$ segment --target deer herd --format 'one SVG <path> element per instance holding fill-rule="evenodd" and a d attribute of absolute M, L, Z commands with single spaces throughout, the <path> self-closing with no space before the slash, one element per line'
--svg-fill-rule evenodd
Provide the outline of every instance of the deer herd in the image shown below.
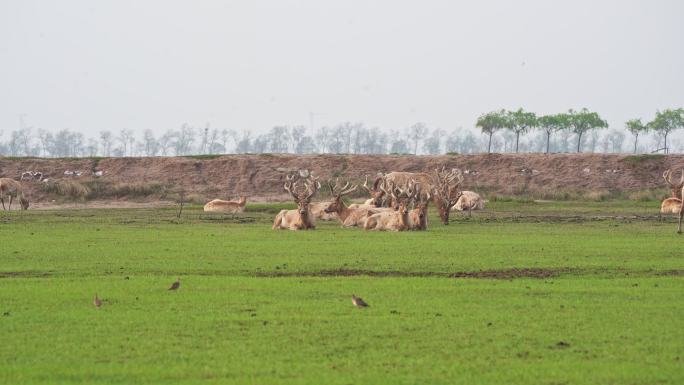
<path fill-rule="evenodd" d="M 392 172 L 377 176 L 371 185 L 367 175 L 362 187 L 371 196 L 362 204 L 345 205 L 344 197 L 358 190 L 358 186 L 348 181 L 341 187 L 338 180 L 325 182 L 330 192 L 331 200 L 322 202 L 310 202 L 321 188 L 321 181 L 306 170 L 286 176 L 286 181 L 283 187 L 290 194 L 297 206 L 295 210 L 282 210 L 276 215 L 272 229 L 304 230 L 315 229 L 316 220 L 339 220 L 343 227 L 362 227 L 367 230 L 390 231 L 428 230 L 428 208 L 430 201 L 434 204 L 444 225 L 449 224 L 449 215 L 452 210 L 470 212 L 484 208 L 484 200 L 476 192 L 460 190 L 464 178 L 459 169 L 448 170 L 443 167 L 430 173 Z M 673 183 L 671 170 L 664 171 L 663 178 L 671 190 L 671 197 L 662 201 L 660 214 L 673 214 L 678 216 L 678 233 L 682 233 L 682 220 L 684 216 L 684 169 L 682 169 L 680 180 Z M 0 202 L 4 210 L 10 210 L 14 199 L 18 199 L 22 210 L 28 210 L 29 203 L 21 182 L 10 178 L 0 178 Z M 233 201 L 215 199 L 204 205 L 204 211 L 210 212 L 237 213 L 243 212 L 247 201 L 247 196 L 240 196 L 239 200 Z M 7 198 L 8 206 L 4 206 Z"/>
<path fill-rule="evenodd" d="M 332 201 L 312 203 L 312 199 L 321 187 L 321 182 L 312 174 L 306 171 L 286 176 L 286 181 L 283 187 L 293 198 L 298 207 L 294 210 L 283 210 L 276 216 L 272 229 L 306 230 L 315 229 L 315 220 L 338 219 L 343 227 L 361 227 L 367 230 L 388 231 L 428 230 L 428 205 L 432 201 L 437 208 L 443 223 L 448 225 L 450 212 L 464 195 L 460 188 L 464 176 L 456 169 L 448 170 L 444 168 L 434 170 L 434 174 L 421 173 L 393 172 L 377 177 L 371 186 L 367 175 L 362 186 L 371 196 L 362 204 L 352 204 L 347 206 L 342 198 L 358 190 L 358 186 L 348 181 L 342 185 L 338 179 L 326 182 Z M 470 192 L 469 201 L 462 204 L 460 209 L 469 211 L 483 208 L 483 200 L 477 193 Z"/>

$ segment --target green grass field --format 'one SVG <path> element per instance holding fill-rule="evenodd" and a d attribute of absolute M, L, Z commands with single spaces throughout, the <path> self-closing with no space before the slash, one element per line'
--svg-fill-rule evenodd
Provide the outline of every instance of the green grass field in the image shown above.
<path fill-rule="evenodd" d="M 454 213 L 451 225 L 442 226 L 433 212 L 428 232 L 380 233 L 341 228 L 335 223 L 319 223 L 316 232 L 271 231 L 270 224 L 280 205 L 249 205 L 246 213 L 235 216 L 202 213 L 200 207 L 187 208 L 179 220 L 172 209 L 55 210 L 0 213 L 0 384 L 625 384 L 682 384 L 684 375 L 684 236 L 678 236 L 673 218 L 657 219 L 658 202 L 491 202 L 486 210 L 469 218 Z M 350 302 L 351 293 L 362 296 L 372 307 L 358 310 Z M 175 293 L 166 288 L 180 276 L 183 286 Z M 95 292 L 105 301 L 99 310 L 91 304 Z"/>

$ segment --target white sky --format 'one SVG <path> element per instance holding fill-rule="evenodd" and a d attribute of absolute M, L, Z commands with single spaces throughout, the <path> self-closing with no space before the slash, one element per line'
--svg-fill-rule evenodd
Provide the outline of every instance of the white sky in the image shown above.
<path fill-rule="evenodd" d="M 584 0 L 562 1 L 431 1 L 363 0 L 184 1 L 0 0 L 0 131 L 16 129 L 22 113 L 31 126 L 52 129 L 70 128 L 92 135 L 102 130 L 178 128 L 182 123 L 261 132 L 280 124 L 309 124 L 309 112 L 316 112 L 316 125 L 328 125 L 350 120 L 388 128 L 404 128 L 419 120 L 440 128 L 472 127 L 478 114 L 495 109 L 523 107 L 541 114 L 585 107 L 598 111 L 614 127 L 622 127 L 625 120 L 635 117 L 650 119 L 657 108 L 684 107 L 684 1 L 592 1 Z"/>

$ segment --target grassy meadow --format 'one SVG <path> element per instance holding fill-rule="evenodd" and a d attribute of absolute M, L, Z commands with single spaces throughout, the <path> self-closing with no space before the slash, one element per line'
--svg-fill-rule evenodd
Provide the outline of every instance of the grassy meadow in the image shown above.
<path fill-rule="evenodd" d="M 539 202 L 510 200 L 493 202 L 471 218 L 453 213 L 451 225 L 443 226 L 432 212 L 429 232 L 375 233 L 319 221 L 316 232 L 271 231 L 272 218 L 283 205 L 253 204 L 241 215 L 204 214 L 199 207 L 186 208 L 180 220 L 173 209 L 94 209 L 0 212 L 0 384 L 607 384 L 684 384 L 684 236 L 678 236 L 673 218 L 657 219 L 658 202 L 621 200 L 602 202 Z M 372 307 L 358 310 L 350 302 L 351 293 L 362 296 Z M 91 304 L 95 292 L 105 301 L 99 310 Z M 176 293 L 166 289 L 180 276 L 182 285 Z"/>

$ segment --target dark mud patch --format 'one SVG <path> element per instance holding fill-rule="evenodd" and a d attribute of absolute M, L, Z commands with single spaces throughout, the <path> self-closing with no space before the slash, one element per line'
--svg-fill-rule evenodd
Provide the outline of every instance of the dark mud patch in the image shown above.
<path fill-rule="evenodd" d="M 562 274 L 566 274 L 576 272 L 576 269 L 566 268 L 549 269 L 543 268 L 511 268 L 513 269 L 492 270 L 488 270 L 469 272 L 457 272 L 449 275 L 450 278 L 467 278 L 490 279 L 503 279 L 526 278 L 533 278 L 542 279 L 556 277 Z"/>
<path fill-rule="evenodd" d="M 684 276 L 684 270 L 668 270 L 664 271 L 660 271 L 655 273 L 656 276 Z"/>
<path fill-rule="evenodd" d="M 0 272 L 0 279 L 5 278 L 43 278 L 48 277 L 52 275 L 51 271 L 9 271 L 5 272 Z"/>
<path fill-rule="evenodd" d="M 431 272 L 416 272 L 394 271 L 377 271 L 357 269 L 334 269 L 332 270 L 325 270 L 310 272 L 286 272 L 282 271 L 268 272 L 258 272 L 254 275 L 258 277 L 348 277 L 359 276 L 382 277 L 448 277 L 449 273 Z"/>
<path fill-rule="evenodd" d="M 541 279 L 555 277 L 564 274 L 577 272 L 577 269 L 565 268 L 552 269 L 534 268 L 511 268 L 513 269 L 489 270 L 450 273 L 436 272 L 416 272 L 394 271 L 378 271 L 354 269 L 345 269 L 325 270 L 313 272 L 286 272 L 282 271 L 270 272 L 257 272 L 256 277 L 349 277 L 358 276 L 381 277 L 427 277 L 450 278 L 500 279 L 529 278 Z"/>

